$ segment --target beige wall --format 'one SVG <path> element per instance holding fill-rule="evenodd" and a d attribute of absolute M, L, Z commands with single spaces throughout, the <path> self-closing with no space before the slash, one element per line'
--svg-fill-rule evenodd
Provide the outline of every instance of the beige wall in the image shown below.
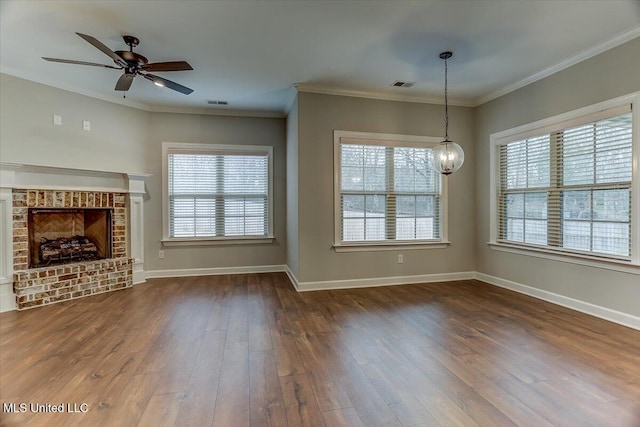
<path fill-rule="evenodd" d="M 449 235 L 452 245 L 445 249 L 337 253 L 332 249 L 334 232 L 333 165 L 333 130 L 340 130 L 430 136 L 442 136 L 444 132 L 444 107 L 440 105 L 400 102 L 307 93 L 298 94 L 298 227 L 299 273 L 297 277 L 300 282 L 326 281 L 473 271 L 475 266 L 474 241 L 474 205 L 473 182 L 475 160 L 473 138 L 474 114 L 472 108 L 454 107 L 450 109 L 451 137 L 464 147 L 466 159 L 463 168 L 457 173 L 449 177 Z M 404 264 L 397 264 L 398 253 L 404 254 Z"/>
<path fill-rule="evenodd" d="M 287 195 L 286 200 L 286 214 L 287 222 L 286 233 L 287 237 L 286 252 L 287 250 L 286 264 L 296 278 L 299 274 L 299 269 L 298 220 L 298 99 L 297 95 L 287 117 L 286 167 L 286 191 Z"/>
<path fill-rule="evenodd" d="M 145 204 L 145 239 L 148 269 L 156 270 L 271 265 L 284 265 L 286 258 L 285 247 L 286 243 L 285 168 L 285 119 L 218 116 L 165 113 L 153 113 L 151 117 L 148 138 L 148 154 L 152 168 L 148 171 L 154 175 L 147 182 L 151 198 Z M 161 146 L 162 142 L 202 143 L 240 145 L 267 145 L 273 147 L 274 229 L 275 240 L 273 244 L 231 245 L 196 247 L 165 247 L 165 260 L 157 258 L 162 233 L 161 198 L 162 185 Z"/>
<path fill-rule="evenodd" d="M 146 142 L 150 113 L 136 109 L 80 95 L 0 73 L 0 161 L 63 167 L 128 172 L 147 172 L 151 166 L 146 159 Z M 61 114 L 62 126 L 53 126 L 53 114 Z M 90 120 L 91 132 L 82 131 L 82 120 Z"/>
<path fill-rule="evenodd" d="M 627 43 L 481 106 L 477 109 L 475 186 L 477 205 L 477 237 L 476 241 L 477 271 L 604 307 L 634 315 L 640 315 L 640 276 L 608 270 L 496 251 L 489 248 L 486 243 L 489 239 L 489 140 L 490 134 L 600 102 L 640 90 L 640 37 Z M 640 218 L 634 218 L 637 225 Z"/>
<path fill-rule="evenodd" d="M 0 161 L 49 166 L 153 174 L 147 182 L 148 195 L 144 204 L 145 236 L 145 271 L 154 270 L 279 265 L 285 264 L 285 120 L 276 118 L 259 118 L 163 113 L 153 113 L 99 100 L 6 75 L 0 75 Z M 271 145 L 274 153 L 274 224 L 275 242 L 271 244 L 165 248 L 165 259 L 158 258 L 162 233 L 162 168 L 161 145 L 164 141 L 197 143 Z M 63 126 L 53 126 L 52 119 L 53 113 L 62 115 Z M 82 131 L 82 120 L 91 120 L 91 132 Z"/>

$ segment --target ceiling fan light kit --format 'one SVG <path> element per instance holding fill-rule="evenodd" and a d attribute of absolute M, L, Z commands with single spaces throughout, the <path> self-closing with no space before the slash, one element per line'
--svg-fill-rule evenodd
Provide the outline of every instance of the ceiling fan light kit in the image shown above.
<path fill-rule="evenodd" d="M 129 91 L 133 81 L 136 76 L 141 76 L 152 82 L 157 86 L 166 87 L 173 90 L 188 95 L 194 91 L 189 88 L 164 78 L 148 73 L 152 72 L 188 71 L 193 69 L 190 64 L 185 61 L 177 61 L 153 63 L 149 63 L 147 58 L 133 51 L 133 47 L 139 46 L 140 40 L 134 36 L 128 35 L 123 36 L 124 43 L 129 46 L 129 50 L 113 51 L 94 37 L 80 33 L 75 33 L 80 37 L 110 57 L 115 62 L 116 66 L 81 61 L 46 57 L 41 58 L 47 61 L 79 65 L 93 66 L 124 70 L 123 74 L 118 80 L 115 87 L 115 91 Z"/>
<path fill-rule="evenodd" d="M 449 118 L 448 113 L 448 73 L 447 60 L 453 56 L 453 52 L 448 51 L 440 53 L 439 57 L 445 61 L 445 135 L 444 139 L 439 145 L 434 148 L 433 156 L 430 165 L 433 170 L 444 175 L 449 175 L 459 170 L 464 162 L 464 152 L 461 146 L 450 140 L 448 133 Z"/>

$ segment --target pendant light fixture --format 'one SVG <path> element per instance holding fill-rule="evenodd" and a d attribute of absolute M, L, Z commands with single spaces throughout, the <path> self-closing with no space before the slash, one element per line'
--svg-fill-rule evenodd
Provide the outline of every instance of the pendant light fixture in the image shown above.
<path fill-rule="evenodd" d="M 453 56 L 452 52 L 448 51 L 440 53 L 439 57 L 445 61 L 445 136 L 443 141 L 433 149 L 433 157 L 431 163 L 431 168 L 435 171 L 444 175 L 449 175 L 458 170 L 462 165 L 464 161 L 464 152 L 461 146 L 449 139 L 448 130 L 449 123 L 448 108 L 448 75 L 447 60 Z"/>

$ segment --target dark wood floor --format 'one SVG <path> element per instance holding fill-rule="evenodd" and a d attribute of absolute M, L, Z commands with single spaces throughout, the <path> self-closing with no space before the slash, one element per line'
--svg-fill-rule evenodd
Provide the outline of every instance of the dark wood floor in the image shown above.
<path fill-rule="evenodd" d="M 136 426 L 368 426 L 640 426 L 640 332 L 476 281 L 468 281 L 365 289 L 296 293 L 283 273 L 152 280 L 130 289 L 36 309 L 0 314 L 0 402 L 88 405 L 88 413 L 2 413 L 2 426 Z"/>

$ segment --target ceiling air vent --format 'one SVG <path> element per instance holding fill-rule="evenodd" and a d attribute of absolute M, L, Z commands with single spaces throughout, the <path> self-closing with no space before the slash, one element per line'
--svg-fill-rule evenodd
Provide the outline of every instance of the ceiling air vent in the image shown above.
<path fill-rule="evenodd" d="M 228 101 L 214 100 L 209 100 L 206 102 L 210 105 L 228 105 Z"/>
<path fill-rule="evenodd" d="M 393 87 L 402 87 L 406 88 L 411 87 L 415 84 L 411 82 L 396 81 L 390 85 Z"/>

